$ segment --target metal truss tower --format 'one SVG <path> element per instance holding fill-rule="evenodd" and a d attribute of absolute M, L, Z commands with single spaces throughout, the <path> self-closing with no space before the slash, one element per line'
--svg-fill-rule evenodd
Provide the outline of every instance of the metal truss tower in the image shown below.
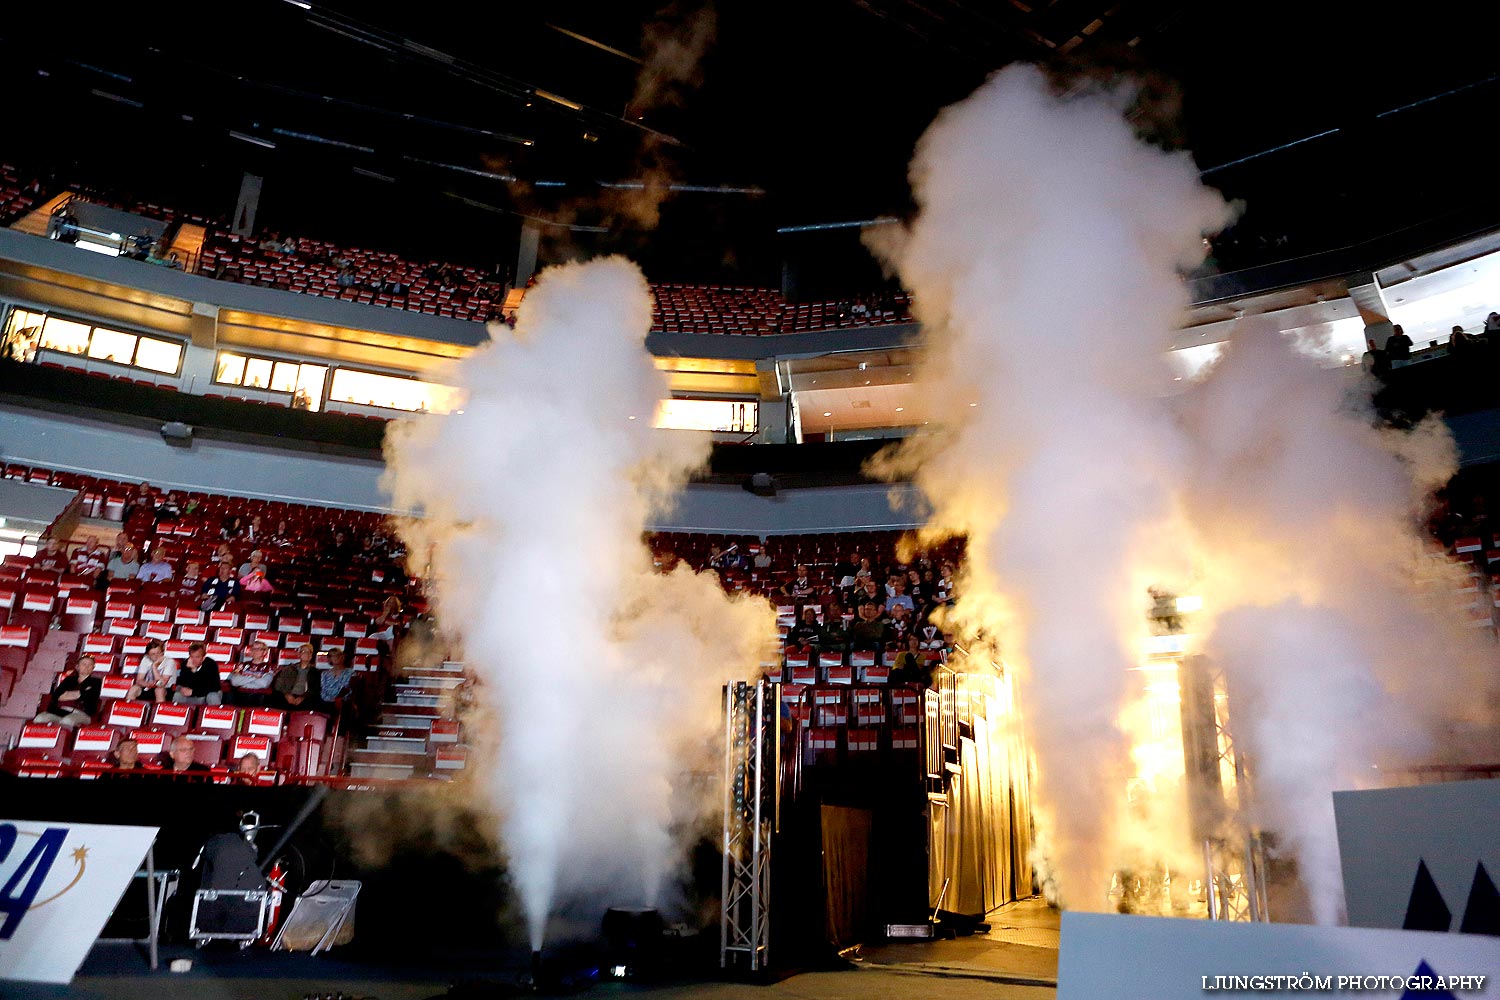
<path fill-rule="evenodd" d="M 1245 755 L 1238 749 L 1231 725 L 1229 692 L 1225 673 L 1202 656 L 1188 656 L 1179 663 L 1183 745 L 1186 768 L 1186 785 L 1194 838 L 1201 844 L 1209 919 L 1233 921 L 1269 921 L 1265 881 L 1265 853 L 1260 834 L 1246 821 L 1251 785 Z"/>
<path fill-rule="evenodd" d="M 780 765 L 779 684 L 762 680 L 752 685 L 740 682 L 725 686 L 723 854 L 720 967 L 727 967 L 732 960 L 752 972 L 766 968 L 769 962 L 770 928 L 770 883 L 772 837 L 777 825 Z"/>

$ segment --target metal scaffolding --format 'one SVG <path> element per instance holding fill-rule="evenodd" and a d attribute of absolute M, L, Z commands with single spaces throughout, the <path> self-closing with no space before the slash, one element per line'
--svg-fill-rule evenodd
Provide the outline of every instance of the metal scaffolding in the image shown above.
<path fill-rule="evenodd" d="M 1179 665 L 1183 739 L 1188 794 L 1195 839 L 1200 842 L 1204 861 L 1206 900 L 1210 919 L 1233 921 L 1269 921 L 1265 881 L 1265 853 L 1260 835 L 1246 820 L 1250 781 L 1245 757 L 1238 749 L 1230 723 L 1228 685 L 1224 672 L 1200 655 L 1185 658 Z"/>
<path fill-rule="evenodd" d="M 753 686 L 740 682 L 725 686 L 724 802 L 721 937 L 721 967 L 728 967 L 732 956 L 749 971 L 757 971 L 769 965 L 771 849 L 779 803 L 779 684 L 761 680 Z"/>

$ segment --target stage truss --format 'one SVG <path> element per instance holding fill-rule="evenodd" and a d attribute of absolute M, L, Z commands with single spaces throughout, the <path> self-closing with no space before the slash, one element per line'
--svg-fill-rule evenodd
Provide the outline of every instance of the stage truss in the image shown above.
<path fill-rule="evenodd" d="M 763 680 L 753 685 L 741 682 L 725 686 L 724 801 L 722 843 L 723 850 L 721 936 L 721 968 L 732 963 L 754 972 L 768 966 L 770 939 L 770 884 L 772 835 L 775 831 L 779 789 L 779 685 Z"/>

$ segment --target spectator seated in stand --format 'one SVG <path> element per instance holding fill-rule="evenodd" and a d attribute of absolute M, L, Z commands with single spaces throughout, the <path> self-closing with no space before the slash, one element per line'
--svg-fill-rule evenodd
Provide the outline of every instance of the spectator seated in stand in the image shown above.
<path fill-rule="evenodd" d="M 54 687 L 49 696 L 46 709 L 34 718 L 34 722 L 60 725 L 69 729 L 88 724 L 98 710 L 102 683 L 101 678 L 92 675 L 95 663 L 93 655 L 85 654 L 78 658 L 74 666 Z"/>
<path fill-rule="evenodd" d="M 189 645 L 187 661 L 178 674 L 173 703 L 178 704 L 219 706 L 222 702 L 222 683 L 217 662 L 206 656 L 206 645 L 201 642 L 194 642 Z"/>
<path fill-rule="evenodd" d="M 254 545 L 259 545 L 265 541 L 265 529 L 263 525 L 263 517 L 259 514 L 254 514 L 245 529 L 243 535 L 244 539 Z M 251 556 L 253 562 L 256 552 L 252 551 Z"/>
<path fill-rule="evenodd" d="M 188 561 L 185 566 L 182 576 L 177 582 L 176 593 L 179 600 L 198 602 L 203 598 L 205 582 L 201 575 L 201 564 L 196 561 Z"/>
<path fill-rule="evenodd" d="M 108 561 L 107 568 L 108 577 L 112 580 L 128 580 L 136 578 L 141 568 L 141 564 L 138 553 L 134 545 L 126 542 L 121 550 Z"/>
<path fill-rule="evenodd" d="M 881 618 L 879 605 L 875 600 L 866 598 L 859 606 L 857 619 L 849 629 L 849 645 L 851 649 L 880 651 L 884 649 L 888 635 L 888 629 L 885 621 Z"/>
<path fill-rule="evenodd" d="M 165 646 L 161 640 L 152 638 L 148 641 L 135 681 L 130 690 L 129 700 L 145 700 L 164 704 L 173 700 L 173 692 L 177 685 L 181 667 L 178 661 L 165 655 Z"/>
<path fill-rule="evenodd" d="M 277 671 L 269 656 L 269 648 L 264 641 L 258 640 L 251 644 L 248 657 L 234 667 L 229 679 L 232 697 L 234 705 L 253 707 L 265 707 L 270 696 L 273 682 Z"/>
<path fill-rule="evenodd" d="M 316 704 L 316 652 L 312 644 L 303 644 L 298 649 L 298 663 L 282 666 L 273 677 L 271 704 L 275 707 L 291 710 L 305 708 L 312 711 Z"/>
<path fill-rule="evenodd" d="M 206 773 L 210 771 L 209 767 L 195 760 L 195 752 L 194 741 L 186 735 L 179 735 L 171 741 L 169 752 L 170 766 L 168 770 L 173 773 L 197 772 Z"/>
<path fill-rule="evenodd" d="M 266 570 L 263 551 L 257 548 L 251 550 L 245 562 L 239 564 L 237 575 L 242 578 L 251 574 L 257 569 Z"/>
<path fill-rule="evenodd" d="M 932 671 L 918 635 L 909 635 L 906 641 L 906 648 L 896 656 L 889 678 L 890 684 L 918 684 L 924 687 L 931 687 Z"/>
<path fill-rule="evenodd" d="M 219 563 L 216 577 L 205 582 L 201 594 L 201 608 L 210 612 L 220 610 L 228 603 L 240 595 L 240 586 L 234 575 L 234 567 L 229 563 Z"/>
<path fill-rule="evenodd" d="M 178 492 L 170 491 L 157 506 L 154 518 L 155 523 L 159 524 L 164 521 L 175 521 L 183 516 L 184 508 L 184 503 Z"/>
<path fill-rule="evenodd" d="M 802 619 L 787 632 L 786 643 L 787 648 L 799 648 L 807 650 L 819 647 L 823 639 L 823 629 L 817 620 L 816 611 L 811 607 L 804 607 L 802 614 Z"/>
<path fill-rule="evenodd" d="M 44 548 L 36 553 L 32 561 L 31 568 L 51 572 L 62 572 L 68 570 L 69 564 L 67 555 L 60 541 L 56 538 L 49 538 Z"/>
<path fill-rule="evenodd" d="M 122 530 L 116 534 L 110 554 L 111 559 L 117 556 L 122 556 L 128 548 L 135 548 L 134 544 L 128 534 Z"/>
<path fill-rule="evenodd" d="M 397 636 L 397 630 L 400 626 L 403 606 L 398 596 L 390 595 L 383 601 L 380 613 L 375 618 L 372 622 L 372 631 L 368 637 L 384 643 L 393 642 Z"/>
<path fill-rule="evenodd" d="M 907 582 L 905 576 L 893 576 L 886 585 L 886 596 L 883 609 L 889 612 L 898 605 L 904 606 L 908 612 L 914 612 L 916 608 L 915 602 L 911 596 L 906 593 Z"/>
<path fill-rule="evenodd" d="M 917 639 L 924 650 L 943 650 L 946 646 L 946 638 L 940 627 L 929 621 L 917 626 L 911 637 Z"/>
<path fill-rule="evenodd" d="M 327 650 L 329 668 L 321 673 L 319 689 L 320 698 L 323 704 L 331 707 L 341 699 L 347 698 L 351 692 L 351 685 L 354 678 L 354 671 L 346 665 L 344 650 L 337 648 Z"/>
<path fill-rule="evenodd" d="M 915 621 L 913 614 L 904 604 L 897 603 L 890 606 L 888 624 L 888 640 L 894 642 L 905 644 L 906 639 L 911 632 Z"/>
<path fill-rule="evenodd" d="M 243 575 L 238 581 L 241 591 L 246 594 L 267 594 L 274 593 L 275 589 L 271 582 L 266 578 L 266 567 L 262 564 Z"/>
<path fill-rule="evenodd" d="M 112 753 L 114 760 L 114 770 L 120 771 L 139 770 L 142 766 L 139 757 L 139 746 L 135 739 L 126 738 L 121 740 Z"/>
<path fill-rule="evenodd" d="M 796 571 L 796 575 L 794 579 L 788 581 L 780 590 L 783 595 L 799 599 L 811 597 L 814 593 L 815 589 L 810 577 L 807 565 L 798 565 Z"/>
<path fill-rule="evenodd" d="M 280 520 L 275 531 L 269 539 L 271 546 L 280 548 L 290 546 L 295 543 L 295 537 L 287 521 Z"/>
<path fill-rule="evenodd" d="M 254 753 L 247 753 L 240 757 L 233 775 L 235 781 L 248 784 L 259 784 L 262 771 L 262 762 L 260 756 Z"/>
<path fill-rule="evenodd" d="M 143 563 L 137 573 L 136 578 L 147 583 L 170 582 L 173 576 L 173 569 L 171 563 L 167 561 L 161 548 L 158 544 L 147 562 Z"/>
<path fill-rule="evenodd" d="M 106 567 L 110 560 L 110 552 L 103 544 L 95 544 L 81 549 L 75 556 L 73 563 L 73 570 L 76 575 L 84 576 L 97 582 L 104 577 Z M 97 538 L 90 541 L 97 542 Z"/>

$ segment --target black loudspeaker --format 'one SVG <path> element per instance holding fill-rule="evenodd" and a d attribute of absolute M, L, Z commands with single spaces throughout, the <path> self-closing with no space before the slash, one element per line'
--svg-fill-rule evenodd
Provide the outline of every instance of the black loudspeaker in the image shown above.
<path fill-rule="evenodd" d="M 191 446 L 193 439 L 193 427 L 178 421 L 174 421 L 162 425 L 160 432 L 163 439 L 170 446 L 186 448 Z"/>
<path fill-rule="evenodd" d="M 605 963 L 613 978 L 647 979 L 658 975 L 661 969 L 664 923 L 658 911 L 653 908 L 612 907 L 605 913 L 601 929 L 606 951 Z"/>
<path fill-rule="evenodd" d="M 777 490 L 774 478 L 769 473 L 754 473 L 745 484 L 745 489 L 755 495 L 765 497 L 773 497 L 777 495 Z"/>

